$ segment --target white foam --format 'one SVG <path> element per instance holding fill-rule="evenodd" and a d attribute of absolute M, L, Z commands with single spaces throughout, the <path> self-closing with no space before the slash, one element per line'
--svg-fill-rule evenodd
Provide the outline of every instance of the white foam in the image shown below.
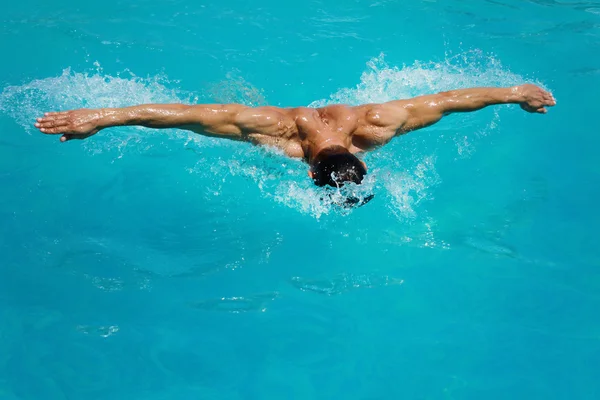
<path fill-rule="evenodd" d="M 388 169 L 386 172 L 381 171 L 380 174 L 389 199 L 387 205 L 395 216 L 401 219 L 413 219 L 417 216 L 416 207 L 424 200 L 430 198 L 430 189 L 439 183 L 440 179 L 435 167 L 435 156 L 425 156 L 412 170 L 396 171 Z"/>
<path fill-rule="evenodd" d="M 353 88 L 343 88 L 332 94 L 329 98 L 316 101 L 310 104 L 311 107 L 320 107 L 328 104 L 341 103 L 356 105 L 367 103 L 375 103 L 408 98 L 420 95 L 455 89 L 479 86 L 509 86 L 523 83 L 523 77 L 508 71 L 494 56 L 484 55 L 479 49 L 448 57 L 442 62 L 424 62 L 416 61 L 411 65 L 400 68 L 388 65 L 383 54 L 370 60 L 367 64 L 367 70 L 362 74 L 359 84 Z"/>
<path fill-rule="evenodd" d="M 69 68 L 65 69 L 60 76 L 34 80 L 24 85 L 5 87 L 0 96 L 0 111 L 8 114 L 27 130 L 31 129 L 35 118 L 48 111 L 56 111 L 80 108 L 120 107 L 146 103 L 187 102 L 192 102 L 196 100 L 189 94 L 170 89 L 165 85 L 172 83 L 163 75 L 145 78 L 141 78 L 128 71 L 124 73 L 125 77 L 104 75 L 96 62 L 96 71 L 92 73 L 80 73 L 74 72 Z"/>
<path fill-rule="evenodd" d="M 346 198 L 351 197 L 359 199 L 363 199 L 375 192 L 376 174 L 368 174 L 361 185 L 348 184 L 339 189 L 315 187 L 309 179 L 290 182 L 279 182 L 275 189 L 273 198 L 278 202 L 292 208 L 313 216 L 319 218 L 323 215 L 334 213 L 345 215 L 349 214 L 355 209 L 351 208 L 345 208 L 340 206 Z"/>

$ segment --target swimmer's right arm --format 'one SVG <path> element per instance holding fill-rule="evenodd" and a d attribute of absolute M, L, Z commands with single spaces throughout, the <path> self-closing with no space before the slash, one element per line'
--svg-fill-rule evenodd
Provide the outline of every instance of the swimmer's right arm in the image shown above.
<path fill-rule="evenodd" d="M 175 128 L 190 130 L 203 135 L 225 137 L 232 139 L 241 139 L 250 108 L 239 104 L 190 105 L 178 104 L 149 104 L 122 108 L 82 109 L 60 112 L 51 112 L 36 120 L 35 126 L 44 134 L 59 134 L 63 136 L 59 139 L 63 142 L 73 139 L 84 139 L 93 135 L 103 129 L 111 127 L 135 125 L 158 129 Z"/>

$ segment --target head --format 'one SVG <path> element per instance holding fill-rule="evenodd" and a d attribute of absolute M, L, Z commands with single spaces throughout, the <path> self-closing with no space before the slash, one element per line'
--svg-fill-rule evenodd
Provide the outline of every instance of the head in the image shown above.
<path fill-rule="evenodd" d="M 320 151 L 312 160 L 309 175 L 317 186 L 323 186 L 327 185 L 338 188 L 349 182 L 360 184 L 367 172 L 366 165 L 342 146 L 331 146 Z"/>

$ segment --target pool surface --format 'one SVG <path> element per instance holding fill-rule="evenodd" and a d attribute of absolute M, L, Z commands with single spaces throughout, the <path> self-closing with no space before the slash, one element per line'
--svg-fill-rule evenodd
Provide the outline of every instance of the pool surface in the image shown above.
<path fill-rule="evenodd" d="M 600 89 L 600 2 L 596 0 L 464 0 L 240 1 L 203 3 L 189 0 L 76 2 L 23 0 L 3 5 L 0 28 L 0 258 L 0 400 L 47 399 L 600 399 L 600 176 L 598 104 Z M 365 157 L 370 173 L 364 188 L 376 196 L 367 206 L 344 211 L 327 202 L 308 179 L 306 166 L 273 151 L 173 130 L 157 131 L 133 127 L 108 129 L 88 140 L 60 144 L 57 137 L 43 136 L 31 126 L 42 112 L 84 107 L 111 107 L 153 102 L 238 102 L 250 105 L 298 106 L 385 101 L 469 86 L 506 86 L 533 81 L 551 91 L 559 103 L 545 115 L 530 115 L 511 105 L 448 117 L 435 126 L 402 137 Z"/>

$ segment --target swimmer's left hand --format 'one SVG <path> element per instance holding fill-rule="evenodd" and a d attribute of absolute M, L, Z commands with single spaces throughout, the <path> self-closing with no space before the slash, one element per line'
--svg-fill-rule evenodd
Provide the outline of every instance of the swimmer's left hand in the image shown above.
<path fill-rule="evenodd" d="M 543 114 L 547 113 L 547 107 L 556 105 L 556 101 L 552 94 L 535 85 L 529 84 L 523 84 L 525 85 L 518 86 L 512 89 L 518 94 L 519 101 L 518 101 L 522 109 L 531 113 L 539 113 Z"/>

